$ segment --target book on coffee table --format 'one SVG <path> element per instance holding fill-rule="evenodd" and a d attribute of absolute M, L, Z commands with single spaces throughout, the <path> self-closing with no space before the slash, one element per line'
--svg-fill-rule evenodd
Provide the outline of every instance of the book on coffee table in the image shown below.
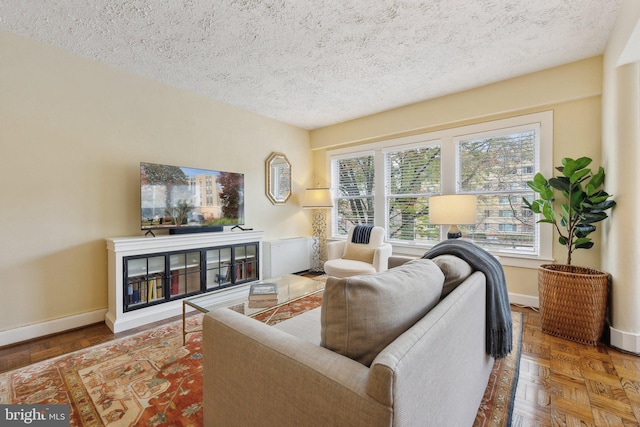
<path fill-rule="evenodd" d="M 258 284 L 252 284 L 250 288 L 249 297 L 249 301 L 277 300 L 278 288 L 277 284 L 273 283 L 260 283 Z"/>
<path fill-rule="evenodd" d="M 252 309 L 261 308 L 269 308 L 274 307 L 278 305 L 278 300 L 276 299 L 272 299 L 274 300 L 249 300 L 248 303 L 248 307 Z"/>

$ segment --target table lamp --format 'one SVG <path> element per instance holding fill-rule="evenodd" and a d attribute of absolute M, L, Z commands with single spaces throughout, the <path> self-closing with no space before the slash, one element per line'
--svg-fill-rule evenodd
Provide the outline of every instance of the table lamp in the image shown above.
<path fill-rule="evenodd" d="M 429 223 L 433 225 L 450 225 L 447 235 L 448 240 L 463 237 L 458 227 L 459 224 L 476 224 L 476 195 L 451 194 L 449 195 L 433 196 L 429 198 Z"/>

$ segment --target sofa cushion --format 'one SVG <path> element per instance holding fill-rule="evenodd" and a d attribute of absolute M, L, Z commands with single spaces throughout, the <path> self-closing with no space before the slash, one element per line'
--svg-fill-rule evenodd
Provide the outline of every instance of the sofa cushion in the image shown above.
<path fill-rule="evenodd" d="M 442 270 L 445 278 L 441 298 L 446 297 L 451 292 L 469 276 L 474 272 L 472 268 L 465 260 L 453 255 L 441 255 L 432 259 L 437 266 Z"/>
<path fill-rule="evenodd" d="M 415 259 L 386 272 L 342 278 L 329 277 L 326 283 L 321 310 L 321 345 L 326 348 L 369 366 L 378 353 L 421 318 L 439 301 L 445 276 L 440 269 L 433 261 L 426 259 Z"/>
<path fill-rule="evenodd" d="M 365 262 L 346 259 L 337 259 L 326 261 L 324 265 L 324 270 L 328 276 L 345 277 L 367 274 L 376 273 L 376 269 L 373 264 Z"/>
<path fill-rule="evenodd" d="M 363 244 L 355 244 L 347 241 L 344 254 L 341 258 L 345 259 L 359 261 L 366 262 L 364 263 L 372 264 L 373 262 L 374 253 L 375 249 Z"/>

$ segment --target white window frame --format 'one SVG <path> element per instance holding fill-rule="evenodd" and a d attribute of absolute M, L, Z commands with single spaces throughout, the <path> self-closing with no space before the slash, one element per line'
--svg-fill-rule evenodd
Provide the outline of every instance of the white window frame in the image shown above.
<path fill-rule="evenodd" d="M 443 194 L 456 193 L 455 170 L 457 163 L 456 143 L 460 140 L 468 139 L 472 136 L 485 133 L 494 134 L 503 130 L 515 128 L 530 129 L 532 125 L 538 128 L 539 142 L 537 156 L 537 170 L 547 177 L 553 174 L 553 110 L 517 116 L 410 136 L 390 139 L 326 151 L 327 176 L 331 178 L 331 162 L 335 159 L 373 154 L 375 167 L 374 215 L 376 224 L 385 226 L 386 212 L 385 174 L 384 152 L 426 145 L 441 145 L 441 189 Z M 534 268 L 543 263 L 552 261 L 553 229 L 547 224 L 539 224 L 535 222 L 538 254 L 523 254 L 500 250 L 489 250 L 495 255 L 500 256 L 501 262 L 505 265 Z M 413 255 L 421 255 L 432 246 L 408 242 L 393 242 L 394 253 Z M 339 236 L 331 236 L 338 239 L 343 238 Z M 440 234 L 444 238 L 444 231 Z"/>
<path fill-rule="evenodd" d="M 331 161 L 334 160 L 338 160 L 349 159 L 357 157 L 373 156 L 375 165 L 374 168 L 377 172 L 378 166 L 378 157 L 374 151 L 376 150 L 366 149 L 355 151 L 348 151 L 342 154 L 338 153 L 334 154 L 328 162 L 327 165 L 327 174 L 329 180 L 333 180 Z M 331 184 L 332 199 L 334 200 L 334 207 L 331 212 L 332 212 L 330 223 L 328 229 L 331 230 L 331 238 L 343 238 L 346 236 L 340 236 L 336 234 L 337 229 L 337 225 L 333 220 L 334 214 L 337 207 L 337 203 L 335 203 L 337 188 Z M 379 210 L 376 201 L 376 194 L 383 194 L 377 192 L 381 191 L 378 186 L 378 180 L 374 175 L 374 189 L 373 193 L 374 205 L 374 223 L 377 224 L 379 219 L 378 214 Z"/>

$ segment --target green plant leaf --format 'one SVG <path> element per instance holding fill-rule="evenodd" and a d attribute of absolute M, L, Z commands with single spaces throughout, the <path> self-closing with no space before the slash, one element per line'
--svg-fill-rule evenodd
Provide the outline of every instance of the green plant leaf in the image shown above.
<path fill-rule="evenodd" d="M 549 185 L 554 188 L 563 192 L 567 192 L 571 189 L 571 184 L 568 178 L 564 177 L 555 177 L 557 178 L 553 178 L 549 179 Z"/>
<path fill-rule="evenodd" d="M 607 210 L 613 208 L 616 204 L 616 202 L 612 200 L 606 200 L 606 201 L 593 205 L 592 210 L 593 212 L 597 212 Z"/>
<path fill-rule="evenodd" d="M 556 218 L 556 214 L 553 210 L 551 205 L 547 203 L 545 203 L 542 207 L 542 213 L 546 219 L 550 220 L 555 222 Z"/>
<path fill-rule="evenodd" d="M 585 213 L 583 216 L 583 221 L 581 221 L 585 224 L 591 224 L 597 222 L 599 222 L 607 218 L 608 216 L 606 213 L 602 212 L 588 212 L 590 213 Z"/>
<path fill-rule="evenodd" d="M 597 173 L 593 175 L 592 176 L 588 184 L 589 185 L 597 189 L 598 188 L 603 184 L 605 179 L 605 175 L 604 168 L 600 167 Z"/>
<path fill-rule="evenodd" d="M 588 224 L 581 224 L 575 228 L 575 233 L 577 237 L 585 237 L 596 230 L 596 227 L 592 225 Z"/>
<path fill-rule="evenodd" d="M 546 201 L 550 201 L 552 202 L 554 198 L 554 194 L 552 189 L 549 187 L 543 187 L 539 193 L 541 198 Z"/>
<path fill-rule="evenodd" d="M 578 169 L 580 169 L 585 168 L 591 164 L 592 160 L 591 158 L 587 157 L 582 157 L 578 159 L 577 158 L 576 163 L 578 163 Z"/>
<path fill-rule="evenodd" d="M 577 167 L 577 166 L 574 159 L 570 158 L 563 158 L 561 161 L 563 167 L 561 171 L 565 177 L 569 177 Z M 559 167 L 558 170 L 560 170 Z"/>
<path fill-rule="evenodd" d="M 542 200 L 538 199 L 533 202 L 531 206 L 531 209 L 534 213 L 539 214 L 542 212 L 542 206 L 543 206 L 545 202 Z"/>
<path fill-rule="evenodd" d="M 603 204 L 610 196 L 609 195 L 603 192 L 598 192 L 600 193 L 597 193 L 593 196 L 589 197 L 589 201 L 593 206 Z"/>
<path fill-rule="evenodd" d="M 547 185 L 547 181 L 545 177 L 539 172 L 534 176 L 533 182 L 540 186 L 545 186 Z"/>
<path fill-rule="evenodd" d="M 573 184 L 583 179 L 583 178 L 591 173 L 591 169 L 583 169 L 581 170 L 575 171 L 569 178 L 571 183 Z"/>
<path fill-rule="evenodd" d="M 591 241 L 583 243 L 579 244 L 576 244 L 574 245 L 576 249 L 589 249 L 593 247 L 594 245 L 595 244 Z"/>
<path fill-rule="evenodd" d="M 586 237 L 582 237 L 580 238 L 579 238 L 574 241 L 574 245 L 577 246 L 582 245 L 591 241 L 591 239 Z"/>
<path fill-rule="evenodd" d="M 585 168 L 590 164 L 592 160 L 587 157 L 583 157 L 576 160 L 570 158 L 566 158 L 562 159 L 562 163 L 564 167 L 562 172 L 565 177 L 570 178 L 575 172 Z"/>
<path fill-rule="evenodd" d="M 586 197 L 584 192 L 580 189 L 574 189 L 574 190 L 571 194 L 571 198 L 570 202 L 573 209 L 578 212 L 581 210 L 582 204 L 582 203 Z"/>

